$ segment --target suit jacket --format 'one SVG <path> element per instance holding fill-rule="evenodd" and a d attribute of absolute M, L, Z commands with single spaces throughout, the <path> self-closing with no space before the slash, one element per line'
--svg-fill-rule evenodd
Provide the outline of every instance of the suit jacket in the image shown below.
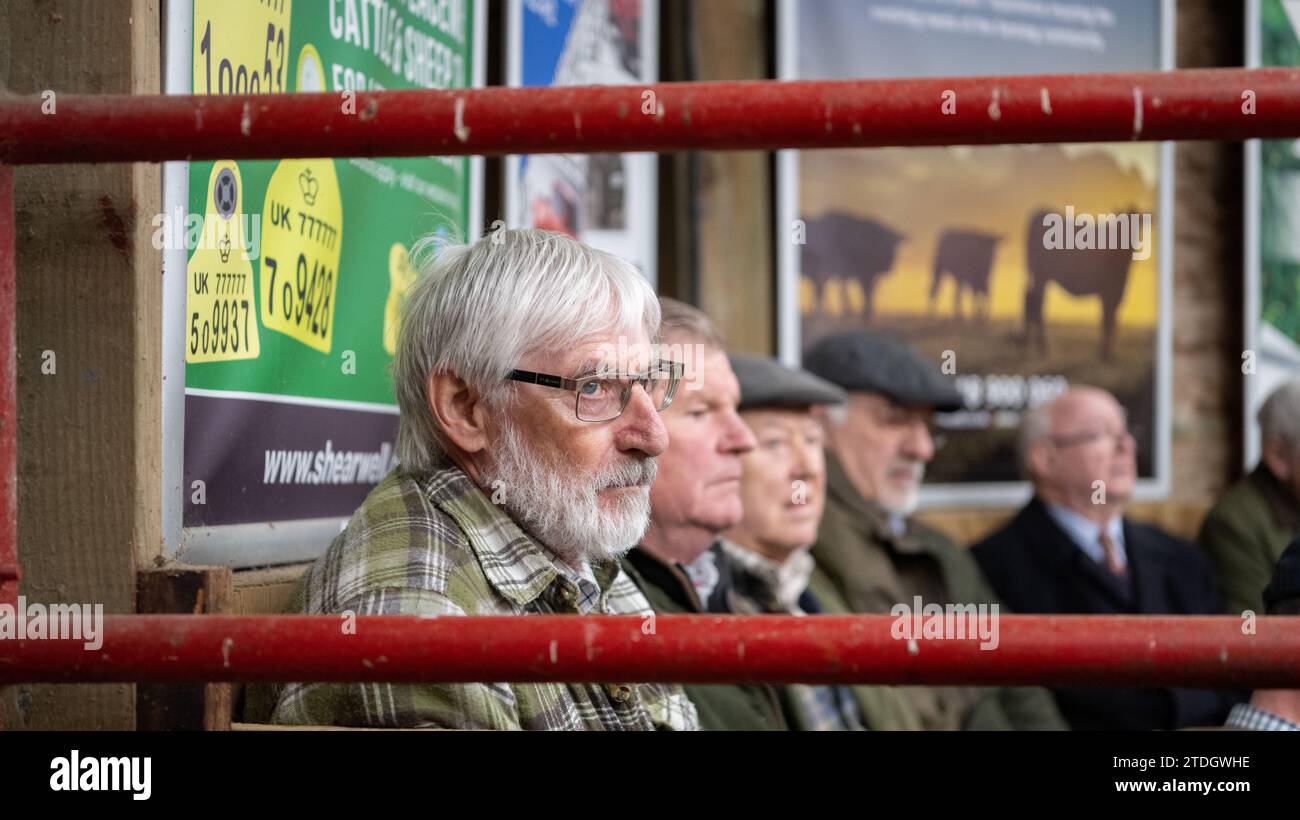
<path fill-rule="evenodd" d="M 1118 581 L 1106 568 L 1087 555 L 1052 518 L 1044 502 L 1035 498 L 1006 526 L 972 548 L 972 552 L 999 597 L 1016 613 L 1069 614 L 1214 614 L 1222 612 L 1209 561 L 1195 546 L 1152 526 L 1123 519 L 1124 544 L 1128 562 L 1127 584 Z M 1239 693 L 1175 688 L 1120 689 L 1053 689 L 1062 712 L 1073 729 L 1153 730 L 1222 723 L 1231 705 L 1243 696 Z"/>

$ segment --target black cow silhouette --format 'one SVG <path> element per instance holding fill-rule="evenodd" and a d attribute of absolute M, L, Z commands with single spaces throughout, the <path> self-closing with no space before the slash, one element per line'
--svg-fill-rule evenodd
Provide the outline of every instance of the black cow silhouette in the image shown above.
<path fill-rule="evenodd" d="M 1047 355 L 1047 343 L 1043 317 L 1043 305 L 1047 283 L 1054 282 L 1073 296 L 1095 295 L 1100 298 L 1102 308 L 1100 358 L 1106 362 L 1112 359 L 1117 311 L 1123 299 L 1130 272 L 1133 248 L 1048 248 L 1046 240 L 1049 228 L 1045 223 L 1049 215 L 1056 213 L 1065 232 L 1074 232 L 1075 226 L 1066 221 L 1062 214 L 1041 208 L 1029 219 L 1026 248 L 1026 267 L 1028 278 L 1024 300 L 1024 329 L 1022 339 L 1026 344 L 1035 344 L 1041 354 Z M 1131 208 L 1116 215 L 1127 218 L 1137 209 Z"/>
<path fill-rule="evenodd" d="M 832 211 L 806 223 L 806 243 L 802 249 L 802 273 L 814 286 L 814 300 L 820 300 L 828 289 L 841 287 L 841 281 L 860 284 L 866 317 L 873 313 L 873 293 L 876 279 L 885 274 L 893 267 L 898 244 L 906 237 L 874 219 L 856 217 L 843 212 Z"/>
<path fill-rule="evenodd" d="M 954 314 L 960 317 L 964 316 L 963 309 L 964 294 L 971 294 L 971 316 L 986 320 L 989 312 L 989 283 L 996 246 L 1004 237 L 977 231 L 950 229 L 942 233 L 935 251 L 929 300 L 932 314 L 937 308 L 937 299 L 944 273 L 954 281 Z"/>

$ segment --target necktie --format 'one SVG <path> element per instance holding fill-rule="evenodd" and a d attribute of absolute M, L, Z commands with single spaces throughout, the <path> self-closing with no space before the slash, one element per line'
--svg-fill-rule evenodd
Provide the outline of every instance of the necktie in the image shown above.
<path fill-rule="evenodd" d="M 1117 576 L 1123 576 L 1125 573 L 1125 566 L 1119 554 L 1118 547 L 1108 533 L 1102 531 L 1099 536 L 1098 540 L 1104 551 L 1105 564 L 1108 570 L 1113 574 Z"/>

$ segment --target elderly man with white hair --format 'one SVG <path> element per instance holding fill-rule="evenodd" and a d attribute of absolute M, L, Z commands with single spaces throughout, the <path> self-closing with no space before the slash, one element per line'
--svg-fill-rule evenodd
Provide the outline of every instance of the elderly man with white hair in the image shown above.
<path fill-rule="evenodd" d="M 1004 527 L 971 549 L 998 596 L 1016 613 L 1185 615 L 1218 613 L 1219 601 L 1208 561 L 1195 546 L 1156 527 L 1138 523 L 1123 516 L 1137 480 L 1136 442 L 1127 425 L 1125 410 L 1109 392 L 1093 387 L 1079 386 L 1028 412 L 1022 422 L 1020 441 L 1022 467 L 1033 485 L 1034 498 Z M 1233 698 L 1217 691 L 1170 688 L 1122 689 L 1054 689 L 1060 710 L 1073 729 L 1155 730 L 1221 723 Z"/>
<path fill-rule="evenodd" d="M 1300 379 L 1284 383 L 1270 394 L 1258 411 L 1261 457 L 1255 469 L 1231 488 L 1207 515 L 1197 539 L 1216 564 L 1219 588 L 1228 611 L 1238 614 L 1246 610 L 1261 612 L 1263 605 L 1262 594 L 1282 553 L 1300 531 Z"/>
<path fill-rule="evenodd" d="M 632 264 L 557 233 L 535 230 L 497 231 L 471 245 L 444 247 L 405 299 L 393 375 L 400 414 L 397 449 L 400 464 L 372 491 L 328 550 L 303 577 L 292 608 L 297 612 L 416 615 L 653 614 L 645 598 L 621 571 L 618 558 L 641 538 L 648 524 L 650 487 L 669 437 L 659 414 L 673 398 L 682 368 L 653 356 L 661 311 L 655 294 Z M 272 721 L 293 724 L 511 729 L 697 729 L 697 712 L 680 687 L 660 684 L 516 683 L 485 681 L 460 684 L 290 684 L 276 691 Z"/>

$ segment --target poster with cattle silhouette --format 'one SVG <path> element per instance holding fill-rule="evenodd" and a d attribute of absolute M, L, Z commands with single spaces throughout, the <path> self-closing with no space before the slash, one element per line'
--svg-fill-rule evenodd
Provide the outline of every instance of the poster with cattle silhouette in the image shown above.
<path fill-rule="evenodd" d="M 964 408 L 935 417 L 944 442 L 927 468 L 925 500 L 928 504 L 1013 502 L 1025 497 L 1014 448 L 1022 412 L 1077 384 L 1107 388 L 1125 407 L 1137 442 L 1141 498 L 1166 493 L 1169 414 L 1169 324 L 1171 153 L 1167 144 L 1133 143 L 784 151 L 778 158 L 780 237 L 780 353 L 790 363 L 826 334 L 865 326 L 905 339 L 957 381 Z M 887 78 L 1158 70 L 1171 66 L 1172 4 L 1161 0 L 1010 3 L 974 0 L 824 0 L 813 15 L 802 3 L 783 3 L 778 9 L 780 75 L 792 79 Z M 997 108 L 992 99 L 952 101 Z"/>

